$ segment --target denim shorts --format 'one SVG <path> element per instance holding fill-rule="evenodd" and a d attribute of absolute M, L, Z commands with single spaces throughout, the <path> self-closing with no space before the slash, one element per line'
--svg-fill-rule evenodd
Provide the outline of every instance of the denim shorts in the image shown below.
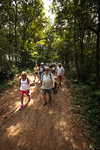
<path fill-rule="evenodd" d="M 45 95 L 46 95 L 46 91 L 50 96 L 51 92 L 51 89 L 42 89 L 42 94 Z"/>

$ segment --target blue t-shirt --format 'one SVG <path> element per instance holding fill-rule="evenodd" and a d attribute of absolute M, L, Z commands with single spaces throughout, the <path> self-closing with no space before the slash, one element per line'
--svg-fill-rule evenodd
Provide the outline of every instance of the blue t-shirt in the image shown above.
<path fill-rule="evenodd" d="M 40 65 L 39 69 L 40 73 L 39 71 L 40 76 L 45 70 L 43 66 L 42 68 Z"/>

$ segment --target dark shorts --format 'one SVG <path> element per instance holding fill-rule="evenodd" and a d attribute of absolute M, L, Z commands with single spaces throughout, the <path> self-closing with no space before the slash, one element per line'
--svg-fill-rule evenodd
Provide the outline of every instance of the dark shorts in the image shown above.
<path fill-rule="evenodd" d="M 37 75 L 38 75 L 38 73 L 34 73 Z"/>
<path fill-rule="evenodd" d="M 55 70 L 52 70 L 52 74 L 56 73 L 55 72 Z"/>
<path fill-rule="evenodd" d="M 50 96 L 51 92 L 51 89 L 42 89 L 42 94 L 45 95 L 46 95 L 46 91 Z"/>

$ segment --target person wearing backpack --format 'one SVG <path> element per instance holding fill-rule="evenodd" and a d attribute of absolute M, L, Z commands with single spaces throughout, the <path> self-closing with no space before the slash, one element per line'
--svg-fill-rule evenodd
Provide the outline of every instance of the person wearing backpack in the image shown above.
<path fill-rule="evenodd" d="M 45 104 L 44 102 L 43 106 L 47 105 L 47 100 L 46 93 L 50 94 L 49 95 L 49 100 L 51 100 L 51 89 L 54 88 L 55 88 L 55 83 L 54 79 L 53 74 L 49 72 L 49 67 L 46 66 L 45 68 L 45 72 L 42 73 L 41 77 L 41 81 L 42 91 L 43 97 L 45 101 Z"/>
<path fill-rule="evenodd" d="M 56 69 L 56 73 L 58 81 L 58 89 L 59 87 L 60 85 L 61 87 L 62 76 L 64 75 L 65 71 L 61 64 L 62 63 L 59 63 L 57 68 Z"/>
<path fill-rule="evenodd" d="M 20 111 L 23 107 L 23 95 L 26 94 L 29 98 L 28 102 L 29 101 L 31 100 L 31 96 L 29 94 L 30 80 L 28 79 L 25 71 L 23 71 L 21 75 L 21 78 L 19 84 L 20 94 L 20 98 L 21 102 Z"/>
<path fill-rule="evenodd" d="M 45 63 L 41 63 L 41 67 L 40 65 L 38 72 L 40 81 L 41 81 L 41 74 L 45 71 L 44 64 Z"/>

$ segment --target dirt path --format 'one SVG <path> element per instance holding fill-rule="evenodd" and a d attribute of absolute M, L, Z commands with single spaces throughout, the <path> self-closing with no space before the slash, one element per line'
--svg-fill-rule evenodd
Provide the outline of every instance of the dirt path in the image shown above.
<path fill-rule="evenodd" d="M 30 76 L 31 84 L 31 89 L 30 87 L 31 95 L 31 100 L 28 104 L 28 99 L 25 95 L 24 100 L 24 108 L 21 110 L 19 110 L 20 104 L 19 97 L 18 86 L 15 85 L 4 93 L 0 99 L 0 150 L 90 150 L 88 147 L 90 142 L 89 139 L 85 138 L 82 133 L 83 130 L 85 130 L 85 126 L 81 129 L 79 120 L 75 117 L 71 110 L 71 104 L 72 98 L 71 94 L 66 86 L 66 85 L 68 81 L 64 76 L 63 79 L 63 83 L 61 88 L 59 88 L 57 93 L 56 94 L 52 94 L 52 102 L 50 103 L 48 102 L 47 106 L 43 106 L 44 100 L 43 102 L 42 91 L 40 87 L 39 88 L 39 83 L 36 83 L 36 85 L 32 84 L 33 79 L 34 78 Z"/>

